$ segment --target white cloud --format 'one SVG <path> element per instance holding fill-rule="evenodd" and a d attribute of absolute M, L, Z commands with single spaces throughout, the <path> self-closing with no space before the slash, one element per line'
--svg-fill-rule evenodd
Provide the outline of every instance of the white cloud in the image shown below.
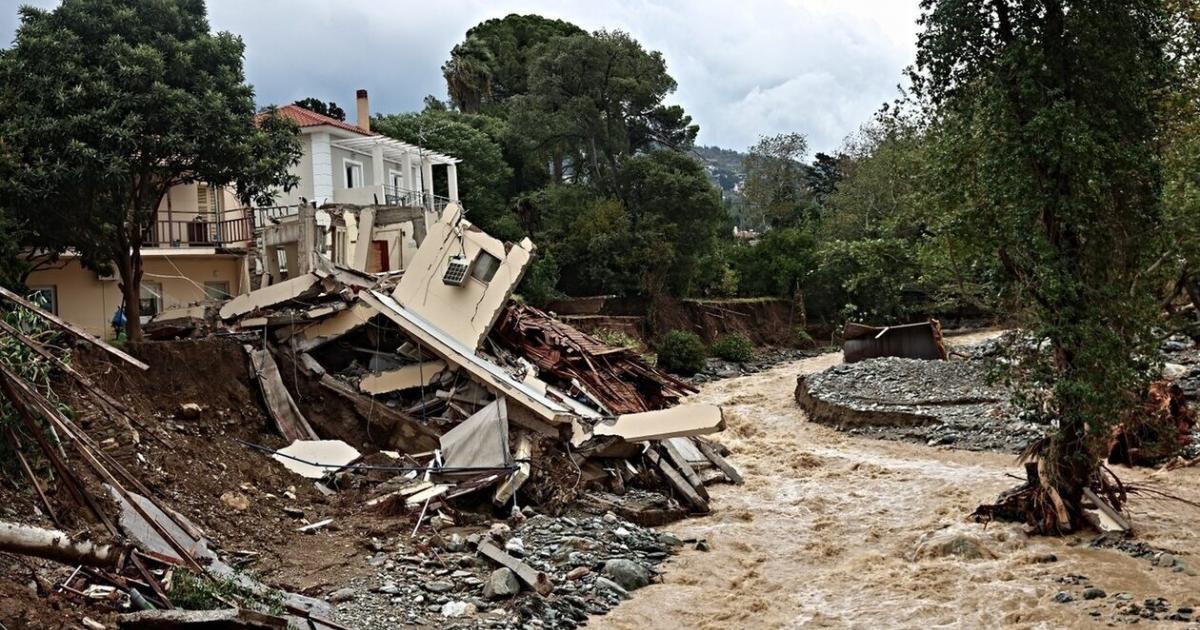
<path fill-rule="evenodd" d="M 902 70 L 913 60 L 918 0 L 743 0 L 739 1 L 689 0 L 464 0 L 440 3 L 410 0 L 208 0 L 213 28 L 240 33 L 247 45 L 246 71 L 262 103 L 283 103 L 308 95 L 336 101 L 350 112 L 355 88 L 369 88 L 374 111 L 390 112 L 420 109 L 424 95 L 446 93 L 439 67 L 468 28 L 485 19 L 513 13 L 534 13 L 569 20 L 589 30 L 604 28 L 628 31 L 648 48 L 662 51 L 680 88 L 671 99 L 683 105 L 701 127 L 700 142 L 744 150 L 762 134 L 797 131 L 807 134 L 813 150 L 833 150 L 883 103 L 895 97 Z M 8 41 L 15 26 L 15 9 L 2 10 L 0 33 Z"/>

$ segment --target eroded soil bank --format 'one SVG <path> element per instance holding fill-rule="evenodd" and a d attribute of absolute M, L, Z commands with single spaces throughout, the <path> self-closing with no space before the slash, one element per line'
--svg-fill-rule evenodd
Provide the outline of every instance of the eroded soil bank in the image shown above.
<path fill-rule="evenodd" d="M 1130 504 L 1140 541 L 1177 556 L 1180 567 L 1165 567 L 1116 549 L 1092 548 L 1090 535 L 1056 539 L 1025 536 L 1020 526 L 994 523 L 984 528 L 966 517 L 976 507 L 1014 484 L 1019 468 L 1012 455 L 974 452 L 856 437 L 807 421 L 793 397 L 797 374 L 822 370 L 840 361 L 840 352 L 780 365 L 765 372 L 707 384 L 696 398 L 725 406 L 730 429 L 721 436 L 746 478 L 746 485 L 713 487 L 713 516 L 673 524 L 673 533 L 709 540 L 711 552 L 687 551 L 666 565 L 665 583 L 649 586 L 607 616 L 593 620 L 594 627 L 624 629 L 787 627 L 803 625 L 838 627 L 1100 627 L 1130 623 L 1185 627 L 1166 618 L 1200 604 L 1198 510 L 1175 502 L 1137 498 Z M 1120 477 L 1200 502 L 1200 468 L 1161 473 L 1142 469 L 1117 468 Z M 1129 612 L 1134 605 L 1144 610 L 1146 598 L 1164 598 L 1154 621 Z M 960 543 L 949 547 L 965 555 L 943 555 L 936 547 L 947 540 Z M 1104 590 L 1105 596 L 1085 601 L 1083 592 L 1088 586 Z M 1073 599 L 1066 604 L 1054 601 L 1063 591 Z"/>

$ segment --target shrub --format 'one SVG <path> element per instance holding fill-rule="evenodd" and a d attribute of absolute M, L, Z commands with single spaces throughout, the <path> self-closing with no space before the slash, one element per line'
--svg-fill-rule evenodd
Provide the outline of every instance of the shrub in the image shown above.
<path fill-rule="evenodd" d="M 703 342 L 696 334 L 686 331 L 674 330 L 667 333 L 657 347 L 658 360 L 658 366 L 670 372 L 685 375 L 692 375 L 702 370 L 705 364 L 706 353 Z"/>
<path fill-rule="evenodd" d="M 756 350 L 750 340 L 741 335 L 730 335 L 719 338 L 710 345 L 710 354 L 725 360 L 740 363 L 753 359 Z"/>
<path fill-rule="evenodd" d="M 606 345 L 621 348 L 627 348 L 636 349 L 640 347 L 640 341 L 624 331 L 607 328 L 599 328 L 592 332 L 592 336 Z"/>

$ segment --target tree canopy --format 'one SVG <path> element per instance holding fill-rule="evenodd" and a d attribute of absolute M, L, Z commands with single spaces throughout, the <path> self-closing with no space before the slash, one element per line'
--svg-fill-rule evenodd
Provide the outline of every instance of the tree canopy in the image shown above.
<path fill-rule="evenodd" d="M 202 0 L 68 0 L 52 11 L 23 7 L 14 47 L 0 52 L 0 96 L 5 115 L 0 122 L 0 132 L 18 164 L 4 184 L 16 218 L 30 231 L 31 245 L 52 252 L 77 251 L 86 265 L 99 268 L 113 263 L 119 272 L 132 336 L 138 336 L 138 295 L 142 274 L 140 249 L 164 194 L 172 185 L 195 182 L 232 186 L 243 200 L 269 201 L 272 190 L 294 184 L 286 169 L 298 159 L 300 148 L 294 124 L 270 113 L 256 119 L 253 93 L 242 72 L 243 43 L 231 33 L 210 33 Z"/>
<path fill-rule="evenodd" d="M 306 98 L 295 101 L 294 104 L 310 111 L 330 117 L 340 121 L 346 121 L 346 112 L 333 101 L 326 102 L 313 97 L 306 97 Z"/>

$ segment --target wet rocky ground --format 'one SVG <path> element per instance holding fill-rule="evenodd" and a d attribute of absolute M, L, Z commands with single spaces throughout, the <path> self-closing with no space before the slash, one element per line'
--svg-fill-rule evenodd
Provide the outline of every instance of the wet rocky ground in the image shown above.
<path fill-rule="evenodd" d="M 818 356 L 833 350 L 830 348 L 802 349 L 779 347 L 758 348 L 753 359 L 746 362 L 736 362 L 714 357 L 707 358 L 703 371 L 692 376 L 689 380 L 696 385 L 710 382 L 758 373 L 787 362 Z"/>
<path fill-rule="evenodd" d="M 541 514 L 509 522 L 495 522 L 488 530 L 469 534 L 447 533 L 429 544 L 413 546 L 406 539 L 393 541 L 372 540 L 372 551 L 361 559 L 372 570 L 352 580 L 349 585 L 326 594 L 335 605 L 338 622 L 363 630 L 399 628 L 573 628 L 585 624 L 590 616 L 606 614 L 634 591 L 658 579 L 657 566 L 686 543 L 670 534 L 640 527 L 609 512 L 601 516 L 581 515 L 552 518 Z M 498 566 L 476 551 L 479 544 L 486 540 L 547 575 L 555 587 L 551 595 L 539 597 L 510 570 Z M 703 541 L 685 541 L 703 547 Z"/>
<path fill-rule="evenodd" d="M 1018 452 L 1044 432 L 1044 426 L 1022 418 L 1010 403 L 1011 394 L 1003 385 L 993 382 L 989 361 L 984 358 L 954 358 L 944 361 L 930 361 L 887 357 L 834 366 L 823 372 L 802 377 L 797 387 L 797 397 L 813 420 L 836 427 L 852 434 L 876 438 L 920 442 L 933 446 L 944 445 L 967 450 Z"/>

